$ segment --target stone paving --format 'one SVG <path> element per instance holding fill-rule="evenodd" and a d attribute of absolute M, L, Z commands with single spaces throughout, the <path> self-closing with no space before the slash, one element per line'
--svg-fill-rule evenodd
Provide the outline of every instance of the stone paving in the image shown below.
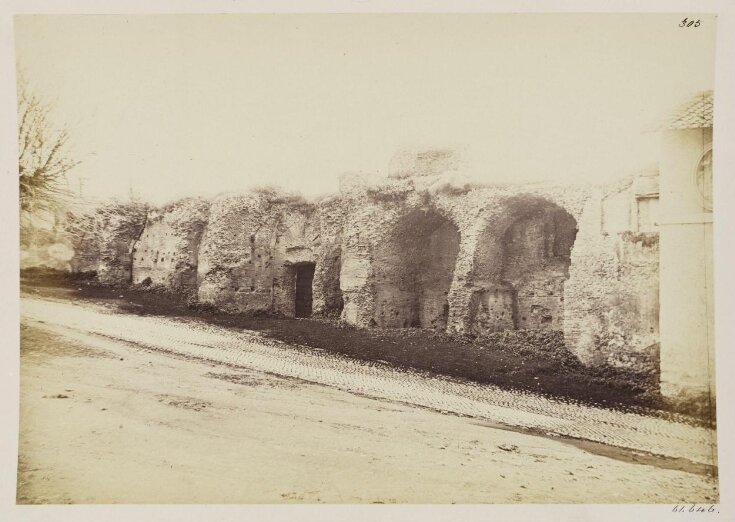
<path fill-rule="evenodd" d="M 114 312 L 103 307 L 32 298 L 21 298 L 21 313 L 23 321 L 59 326 L 76 333 L 89 333 L 132 343 L 143 348 L 198 358 L 304 380 L 375 398 L 392 400 L 514 427 L 540 430 L 547 434 L 578 438 L 669 457 L 684 458 L 697 463 L 713 465 L 717 456 L 715 430 L 661 418 L 556 400 L 531 393 L 504 389 L 494 386 L 425 375 L 396 369 L 386 365 L 356 360 L 307 347 L 297 347 L 269 339 L 250 331 L 237 331 L 207 324 L 201 321 L 132 315 Z"/>

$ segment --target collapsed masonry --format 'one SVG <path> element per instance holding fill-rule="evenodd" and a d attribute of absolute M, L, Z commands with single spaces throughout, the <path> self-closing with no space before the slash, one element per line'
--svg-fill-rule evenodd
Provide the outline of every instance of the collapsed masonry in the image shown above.
<path fill-rule="evenodd" d="M 436 155 L 424 155 L 392 177 L 378 179 L 361 175 L 343 175 L 338 194 L 313 203 L 275 190 L 258 190 L 248 194 L 224 195 L 211 201 L 189 198 L 136 216 L 137 226 L 118 218 L 95 268 L 101 281 L 161 286 L 189 293 L 194 300 L 231 312 L 270 313 L 292 317 L 329 316 L 360 327 L 419 328 L 478 335 L 512 329 L 551 329 L 563 331 L 568 347 L 586 364 L 635 365 L 658 356 L 658 237 L 655 214 L 658 181 L 655 173 L 632 178 L 611 187 L 565 187 L 542 185 L 479 187 L 458 180 L 456 173 L 437 173 Z M 89 245 L 77 244 L 74 250 L 90 252 Z"/>

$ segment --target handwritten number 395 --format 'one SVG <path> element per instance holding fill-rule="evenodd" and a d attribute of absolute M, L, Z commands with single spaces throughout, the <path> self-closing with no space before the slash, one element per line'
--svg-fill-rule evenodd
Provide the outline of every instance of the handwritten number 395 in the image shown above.
<path fill-rule="evenodd" d="M 684 18 L 678 26 L 681 27 L 699 27 L 700 25 L 700 20 L 689 20 L 688 18 Z"/>

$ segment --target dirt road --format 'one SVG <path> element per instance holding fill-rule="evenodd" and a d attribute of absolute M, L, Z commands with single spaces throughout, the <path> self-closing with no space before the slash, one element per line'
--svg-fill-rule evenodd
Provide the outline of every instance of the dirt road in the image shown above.
<path fill-rule="evenodd" d="M 18 502 L 25 503 L 201 503 L 355 502 L 480 503 L 534 502 L 635 503 L 711 502 L 717 499 L 716 481 L 702 467 L 674 470 L 671 462 L 608 447 L 605 457 L 558 437 L 537 436 L 493 425 L 492 420 L 459 416 L 383 399 L 370 398 L 339 389 L 249 368 L 244 360 L 227 364 L 161 351 L 161 347 L 88 332 L 106 322 L 129 329 L 133 320 L 136 335 L 145 335 L 148 318 L 131 317 L 68 304 L 24 299 L 21 366 L 21 416 Z M 191 343 L 197 344 L 197 326 L 167 322 Z M 299 352 L 276 346 L 285 362 L 298 359 Z M 387 381 L 394 377 L 387 369 L 371 367 Z M 94 325 L 84 323 L 85 313 L 96 313 Z M 40 315 L 43 310 L 55 312 L 44 319 Z"/>

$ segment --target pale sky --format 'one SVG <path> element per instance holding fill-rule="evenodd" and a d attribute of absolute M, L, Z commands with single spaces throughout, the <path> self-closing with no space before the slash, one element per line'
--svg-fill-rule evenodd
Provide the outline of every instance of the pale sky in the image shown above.
<path fill-rule="evenodd" d="M 80 164 L 70 177 L 74 190 L 82 177 L 86 196 L 126 196 L 131 185 L 141 197 L 157 204 L 186 195 L 211 195 L 270 183 L 311 196 L 336 191 L 339 175 L 345 172 L 385 173 L 393 153 L 405 147 L 463 147 L 471 176 L 483 182 L 555 179 L 571 182 L 602 181 L 623 176 L 657 161 L 657 135 L 646 131 L 690 94 L 714 87 L 715 19 L 705 16 L 697 30 L 681 29 L 679 15 L 393 15 L 227 15 L 61 16 L 20 16 L 15 19 L 17 61 L 33 90 L 55 102 L 55 119 L 68 124 Z"/>

